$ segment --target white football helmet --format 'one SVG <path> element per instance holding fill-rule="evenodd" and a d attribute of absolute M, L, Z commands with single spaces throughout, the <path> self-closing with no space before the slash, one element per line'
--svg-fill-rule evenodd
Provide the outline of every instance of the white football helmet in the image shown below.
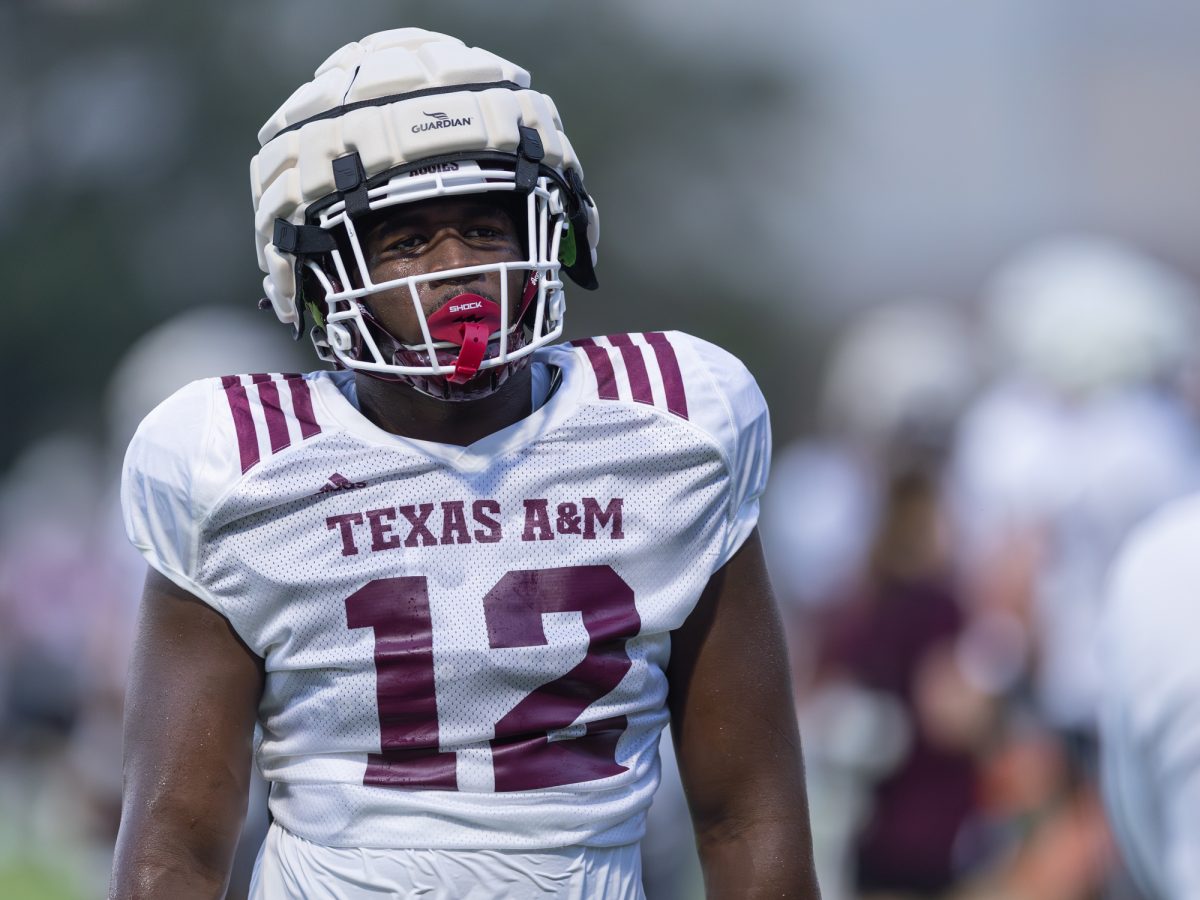
<path fill-rule="evenodd" d="M 594 289 L 599 224 L 596 205 L 584 189 L 582 171 L 550 97 L 531 90 L 527 71 L 483 49 L 468 47 L 454 38 L 410 27 L 378 33 L 337 50 L 259 131 L 260 151 L 251 162 L 257 250 L 267 299 L 281 321 L 304 333 L 306 308 L 313 321 L 311 336 L 322 360 L 407 383 L 439 399 L 472 399 L 492 392 L 538 348 L 561 337 L 565 304 L 560 268 L 585 289 Z M 372 280 L 355 225 L 365 215 L 403 203 L 485 192 L 509 192 L 524 200 L 524 260 L 437 271 L 378 283 Z M 469 294 L 426 317 L 417 296 L 417 285 L 497 270 L 502 275 L 499 302 Z M 407 290 L 422 328 L 422 342 L 404 345 L 378 325 L 366 301 L 374 293 Z M 515 269 L 527 272 L 523 297 L 509 297 L 507 273 Z"/>

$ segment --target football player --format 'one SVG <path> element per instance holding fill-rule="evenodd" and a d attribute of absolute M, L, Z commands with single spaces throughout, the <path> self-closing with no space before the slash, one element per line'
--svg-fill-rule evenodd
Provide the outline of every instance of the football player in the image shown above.
<path fill-rule="evenodd" d="M 127 700 L 124 806 L 111 886 L 114 896 L 221 896 L 243 816 L 252 757 L 269 783 L 272 824 L 255 868 L 255 897 L 642 897 L 638 843 L 659 775 L 658 736 L 670 720 L 710 897 L 816 896 L 800 748 L 784 646 L 755 528 L 771 447 L 766 407 L 746 367 L 718 347 L 679 333 L 620 334 L 562 344 L 565 274 L 584 289 L 596 288 L 597 209 L 554 105 L 517 65 L 444 35 L 400 28 L 339 49 L 265 124 L 251 169 L 258 252 L 269 306 L 335 368 L 303 375 L 257 373 L 193 382 L 147 416 L 129 447 L 122 484 L 126 529 L 150 564 Z"/>

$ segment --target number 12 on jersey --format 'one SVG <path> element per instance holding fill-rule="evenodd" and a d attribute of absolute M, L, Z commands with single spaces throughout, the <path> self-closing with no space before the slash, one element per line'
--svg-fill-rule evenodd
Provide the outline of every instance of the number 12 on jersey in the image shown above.
<path fill-rule="evenodd" d="M 536 688 L 495 724 L 495 737 L 490 741 L 497 792 L 531 790 L 595 780 L 627 771 L 616 762 L 616 744 L 628 724 L 624 715 L 589 723 L 579 737 L 552 741 L 548 733 L 571 726 L 585 709 L 615 688 L 632 665 L 625 645 L 641 628 L 632 590 L 610 566 L 579 566 L 507 572 L 482 600 L 492 649 L 546 645 L 542 614 L 560 612 L 580 612 L 590 640 L 584 660 L 566 674 Z M 399 788 L 457 790 L 456 752 L 440 750 L 434 668 L 432 623 L 426 578 L 411 576 L 373 580 L 345 600 L 349 628 L 373 628 L 381 752 L 370 754 L 363 784 Z"/>

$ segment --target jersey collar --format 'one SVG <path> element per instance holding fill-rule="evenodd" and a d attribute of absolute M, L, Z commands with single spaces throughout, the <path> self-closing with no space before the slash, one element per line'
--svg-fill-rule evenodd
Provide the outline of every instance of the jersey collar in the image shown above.
<path fill-rule="evenodd" d="M 353 373 L 348 370 L 323 372 L 315 382 L 317 399 L 325 409 L 347 432 L 368 443 L 425 456 L 460 472 L 481 472 L 499 457 L 522 450 L 559 425 L 578 407 L 583 381 L 579 367 L 572 364 L 574 355 L 570 347 L 558 345 L 535 351 L 534 363 L 561 368 L 562 381 L 545 401 L 528 416 L 467 446 L 462 446 L 415 439 L 393 434 L 380 428 L 363 415 L 353 401 Z M 547 382 L 534 378 L 534 384 Z"/>

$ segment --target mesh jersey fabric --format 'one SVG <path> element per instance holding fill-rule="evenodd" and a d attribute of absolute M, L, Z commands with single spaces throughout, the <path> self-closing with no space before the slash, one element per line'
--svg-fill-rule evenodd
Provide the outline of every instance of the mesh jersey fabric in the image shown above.
<path fill-rule="evenodd" d="M 154 568 L 219 611 L 266 666 L 256 739 L 256 761 L 271 784 L 270 808 L 275 822 L 305 840 L 333 847 L 530 850 L 572 845 L 612 847 L 637 841 L 659 776 L 657 741 L 665 722 L 670 632 L 684 622 L 712 573 L 727 561 L 754 527 L 770 460 L 770 432 L 765 402 L 747 369 L 727 352 L 694 337 L 672 332 L 587 339 L 538 351 L 537 362 L 562 371 L 559 389 L 532 415 L 465 448 L 408 439 L 377 429 L 338 390 L 350 372 L 235 376 L 192 383 L 151 412 L 131 442 L 121 482 L 128 536 Z"/>

